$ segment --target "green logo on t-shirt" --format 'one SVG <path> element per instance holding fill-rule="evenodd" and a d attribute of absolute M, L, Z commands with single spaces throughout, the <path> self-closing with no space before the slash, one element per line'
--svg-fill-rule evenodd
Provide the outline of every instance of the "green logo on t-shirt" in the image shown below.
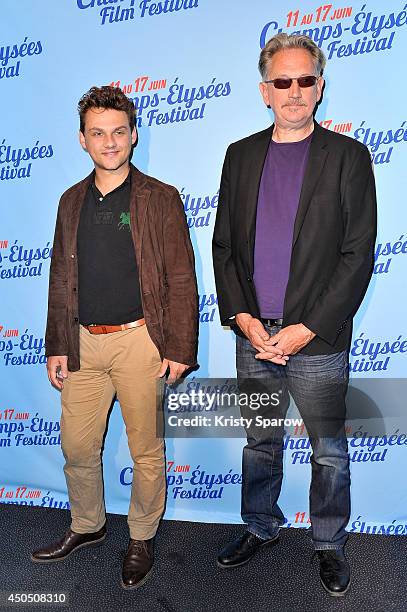
<path fill-rule="evenodd" d="M 118 226 L 120 230 L 126 227 L 126 225 L 129 231 L 131 229 L 130 224 L 130 213 L 129 211 L 127 212 L 122 212 L 120 215 L 120 221 L 118 225 Z"/>

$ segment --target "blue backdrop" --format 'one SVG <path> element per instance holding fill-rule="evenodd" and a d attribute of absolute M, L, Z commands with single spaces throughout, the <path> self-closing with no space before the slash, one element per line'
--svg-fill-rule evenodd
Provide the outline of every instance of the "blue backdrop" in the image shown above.
<path fill-rule="evenodd" d="M 57 203 L 62 192 L 90 172 L 91 161 L 78 145 L 77 99 L 92 85 L 116 84 L 137 103 L 139 143 L 132 160 L 141 170 L 177 187 L 181 193 L 195 251 L 200 297 L 200 369 L 195 376 L 234 377 L 234 335 L 220 326 L 210 252 L 221 168 L 227 144 L 270 125 L 271 116 L 259 96 L 257 62 L 261 46 L 278 31 L 308 33 L 328 56 L 325 93 L 316 118 L 327 128 L 344 133 L 366 144 L 371 151 L 377 183 L 379 207 L 379 226 L 374 277 L 356 320 L 351 351 L 353 384 L 369 396 L 368 378 L 384 380 L 404 377 L 407 347 L 403 286 L 407 249 L 406 177 L 407 119 L 404 101 L 407 91 L 403 64 L 407 51 L 407 5 L 400 1 L 326 4 L 305 0 L 293 4 L 259 0 L 163 0 L 1 0 L 0 53 L 1 130 L 0 137 L 0 379 L 0 502 L 68 508 L 59 435 L 60 395 L 50 387 L 45 371 L 44 334 L 49 266 Z M 168 476 L 167 518 L 215 522 L 240 522 L 240 472 L 242 439 L 168 439 L 167 444 Z M 350 530 L 386 533 L 407 533 L 406 490 L 398 486 L 407 466 L 403 429 L 389 421 L 381 438 L 364 435 L 364 424 L 349 424 L 353 508 Z M 126 514 L 130 495 L 131 463 L 120 412 L 116 404 L 111 417 L 104 458 L 107 511 Z M 286 474 L 281 502 L 290 526 L 308 525 L 309 445 L 306 437 L 293 438 L 288 431 L 285 461 Z M 385 416 L 390 404 L 384 393 L 378 411 Z"/>

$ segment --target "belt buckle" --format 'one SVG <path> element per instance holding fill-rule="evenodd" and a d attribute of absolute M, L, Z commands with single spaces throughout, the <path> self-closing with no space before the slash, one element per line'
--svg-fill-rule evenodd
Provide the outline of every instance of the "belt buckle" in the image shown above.
<path fill-rule="evenodd" d="M 281 325 L 282 321 L 282 319 L 280 318 L 265 318 L 261 320 L 267 325 L 271 327 L 277 326 Z"/>

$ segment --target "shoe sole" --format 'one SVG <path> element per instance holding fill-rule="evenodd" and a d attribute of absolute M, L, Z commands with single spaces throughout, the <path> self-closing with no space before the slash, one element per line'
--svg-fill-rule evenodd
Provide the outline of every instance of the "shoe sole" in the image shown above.
<path fill-rule="evenodd" d="M 254 557 L 258 550 L 258 549 L 263 547 L 269 545 L 277 544 L 279 541 L 279 536 L 277 536 L 271 540 L 268 540 L 262 544 L 260 544 L 256 551 L 247 559 L 241 562 L 233 564 L 222 564 L 218 559 L 217 561 L 217 565 L 222 569 L 230 569 L 242 566 L 246 564 Z"/>
<path fill-rule="evenodd" d="M 324 589 L 330 596 L 337 597 L 341 597 L 345 595 L 348 591 L 350 587 L 351 583 L 351 580 L 349 580 L 349 582 L 345 590 L 340 592 L 332 591 L 328 589 L 324 583 L 320 577 L 320 579 L 321 583 Z"/>
<path fill-rule="evenodd" d="M 133 585 L 125 585 L 121 580 L 121 585 L 123 589 L 127 590 L 131 590 L 136 589 L 144 585 L 144 584 L 149 578 L 153 571 L 153 568 L 151 568 L 148 573 L 144 576 L 144 578 L 140 580 L 137 584 Z"/>
<path fill-rule="evenodd" d="M 92 546 L 96 547 L 101 546 L 106 538 L 107 534 L 106 533 L 103 537 L 93 541 L 83 543 L 77 546 L 71 551 L 65 555 L 61 557 L 50 559 L 40 559 L 36 558 L 31 555 L 31 561 L 35 563 L 53 563 L 63 561 L 67 558 L 72 554 L 78 550 L 85 547 L 92 547 Z"/>

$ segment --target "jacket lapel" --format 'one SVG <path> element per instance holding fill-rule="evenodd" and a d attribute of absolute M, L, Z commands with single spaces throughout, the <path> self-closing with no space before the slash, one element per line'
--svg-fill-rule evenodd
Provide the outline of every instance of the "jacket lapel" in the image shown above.
<path fill-rule="evenodd" d="M 249 269 L 253 271 L 253 258 L 255 231 L 255 223 L 259 190 L 262 173 L 274 126 L 273 125 L 260 133 L 257 141 L 250 149 L 250 159 L 248 171 L 248 175 L 249 179 L 247 184 L 246 199 L 246 224 L 249 252 Z"/>
<path fill-rule="evenodd" d="M 140 278 L 141 280 L 141 252 L 143 233 L 146 217 L 147 209 L 151 193 L 151 190 L 146 187 L 146 176 L 142 173 L 132 164 L 130 164 L 131 174 L 130 214 L 132 235 L 136 253 L 136 257 Z"/>
<path fill-rule="evenodd" d="M 327 143 L 322 129 L 315 121 L 314 126 L 314 134 L 310 146 L 308 161 L 306 167 L 302 186 L 297 214 L 295 219 L 293 235 L 293 248 L 297 240 L 303 223 L 313 194 L 325 164 L 328 153 Z"/>
<path fill-rule="evenodd" d="M 94 171 L 80 182 L 76 191 L 75 192 L 75 196 L 72 200 L 69 219 L 68 221 L 70 229 L 70 245 L 71 253 L 77 253 L 77 235 L 81 211 L 85 198 L 86 193 L 90 183 L 94 175 Z"/>

